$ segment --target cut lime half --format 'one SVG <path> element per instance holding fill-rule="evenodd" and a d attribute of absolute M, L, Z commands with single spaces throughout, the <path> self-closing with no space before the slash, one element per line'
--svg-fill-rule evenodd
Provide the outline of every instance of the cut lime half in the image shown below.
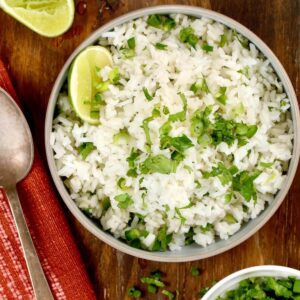
<path fill-rule="evenodd" d="M 69 95 L 74 109 L 77 114 L 82 120 L 91 124 L 99 124 L 99 118 L 95 117 L 91 114 L 91 103 L 95 97 L 96 93 L 97 93 L 96 86 L 101 80 L 97 74 L 97 70 L 101 69 L 105 66 L 114 64 L 110 53 L 106 48 L 99 46 L 90 46 L 81 52 L 75 59 L 69 71 L 68 78 L 68 85 Z"/>
<path fill-rule="evenodd" d="M 48 37 L 55 37 L 65 32 L 72 24 L 74 17 L 74 4 L 73 0 L 0 0 L 0 8 L 26 26 L 39 34 Z"/>

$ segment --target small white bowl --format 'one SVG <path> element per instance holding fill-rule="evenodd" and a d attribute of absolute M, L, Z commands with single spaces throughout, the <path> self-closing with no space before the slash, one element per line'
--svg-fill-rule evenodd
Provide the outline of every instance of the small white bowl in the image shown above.
<path fill-rule="evenodd" d="M 289 276 L 294 276 L 300 279 L 300 271 L 292 268 L 274 265 L 264 265 L 262 266 L 257 266 L 243 269 L 232 274 L 226 277 L 213 286 L 201 299 L 204 300 L 216 300 L 219 296 L 223 296 L 227 291 L 235 289 L 238 285 L 239 282 L 245 279 L 252 277 L 258 277 L 269 276 L 281 278 L 285 278 Z"/>

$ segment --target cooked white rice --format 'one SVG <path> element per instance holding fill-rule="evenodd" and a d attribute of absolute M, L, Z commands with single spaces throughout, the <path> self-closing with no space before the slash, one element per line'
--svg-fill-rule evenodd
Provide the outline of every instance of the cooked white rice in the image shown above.
<path fill-rule="evenodd" d="M 51 142 L 58 171 L 76 204 L 93 218 L 99 220 L 103 229 L 108 231 L 118 238 L 126 240 L 125 232 L 133 228 L 145 233 L 140 236 L 141 248 L 152 250 L 155 240 L 162 243 L 162 228 L 166 228 L 170 239 L 168 246 L 171 250 L 179 250 L 188 242 L 192 241 L 204 247 L 214 242 L 217 238 L 226 239 L 238 231 L 243 223 L 256 218 L 284 184 L 286 169 L 292 153 L 293 130 L 289 109 L 290 105 L 281 83 L 270 64 L 253 44 L 249 43 L 249 48 L 244 48 L 233 31 L 223 25 L 207 19 L 194 19 L 178 14 L 173 16 L 177 26 L 169 32 L 146 25 L 148 18 L 142 18 L 126 23 L 103 35 L 99 43 L 110 50 L 114 63 L 114 67 L 118 67 L 121 77 L 119 86 L 111 84 L 103 96 L 105 103 L 100 112 L 100 125 L 95 126 L 81 121 L 74 113 L 67 95 L 63 90 L 59 96 L 58 103 L 59 115 L 54 119 Z M 167 159 L 171 157 L 172 148 L 160 149 L 160 138 L 159 129 L 168 119 L 169 115 L 182 111 L 182 100 L 179 92 L 187 99 L 186 120 L 172 123 L 171 137 L 186 135 L 194 145 L 183 152 L 186 158 L 177 165 L 176 172 L 165 174 L 158 173 L 140 174 L 135 178 L 127 176 L 129 166 L 127 160 L 133 148 L 142 151 L 136 162 L 138 174 L 140 165 L 148 156 L 145 133 L 142 127 L 143 120 L 150 117 L 154 108 L 160 109 L 160 115 L 149 122 L 152 156 L 163 154 Z M 239 146 L 236 138 L 231 146 L 224 142 L 205 146 L 197 143 L 197 137 L 190 132 L 192 114 L 198 109 L 203 110 L 210 105 L 212 111 L 209 116 L 210 123 L 215 123 L 216 112 L 225 119 L 258 127 L 256 134 L 247 140 L 245 145 Z M 222 185 L 222 176 L 204 176 L 221 162 L 228 168 L 234 164 L 240 172 L 245 171 L 250 173 L 256 170 L 262 172 L 254 181 L 257 197 L 246 200 L 239 191 L 232 190 L 231 181 Z M 181 28 L 192 26 L 199 41 L 195 48 L 178 39 Z M 128 59 L 124 58 L 120 49 L 127 47 L 127 39 L 135 37 L 135 56 Z M 191 91 L 191 84 L 205 79 L 210 93 Z M 77 149 L 86 142 L 93 143 L 94 149 L 84 160 Z M 128 193 L 133 201 L 127 208 L 120 208 L 116 196 Z M 226 87 L 226 105 L 222 104 L 215 99 L 220 87 Z M 114 136 L 126 127 L 131 139 L 114 140 Z M 101 70 L 102 79 L 106 81 L 112 68 L 107 66 Z M 128 188 L 125 192 L 118 185 L 119 178 L 124 178 Z M 154 96 L 152 101 L 147 100 L 143 91 L 144 86 Z M 219 44 L 221 34 L 226 34 L 227 42 L 222 48 Z M 214 48 L 208 53 L 202 49 L 203 41 Z M 160 50 L 155 47 L 156 42 L 166 44 L 168 49 Z M 110 199 L 110 207 L 103 210 L 103 201 L 106 197 Z M 165 106 L 169 109 L 169 114 L 162 113 Z"/>

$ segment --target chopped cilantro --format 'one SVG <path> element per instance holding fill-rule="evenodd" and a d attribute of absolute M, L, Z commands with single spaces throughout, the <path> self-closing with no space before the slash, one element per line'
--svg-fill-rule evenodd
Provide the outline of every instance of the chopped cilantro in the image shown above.
<path fill-rule="evenodd" d="M 111 206 L 110 200 L 109 197 L 105 197 L 102 201 L 101 204 L 102 202 L 102 211 L 103 209 L 102 213 L 102 215 L 104 211 L 105 213 Z"/>
<path fill-rule="evenodd" d="M 228 88 L 225 87 L 220 87 L 219 91 L 215 96 L 216 100 L 222 104 L 225 105 L 226 103 L 227 97 L 225 93 L 226 93 L 226 89 Z"/>
<path fill-rule="evenodd" d="M 85 142 L 87 143 L 83 143 L 79 146 L 78 151 L 81 156 L 84 161 L 90 153 L 95 149 L 95 147 L 92 142 Z"/>
<path fill-rule="evenodd" d="M 292 277 L 285 279 L 279 279 L 272 277 L 255 277 L 251 278 L 248 278 L 241 281 L 236 289 L 232 290 L 226 292 L 226 295 L 218 298 L 219 300 L 242 299 L 277 299 L 299 299 L 300 289 L 295 291 L 295 284 L 300 281 Z"/>
<path fill-rule="evenodd" d="M 133 203 L 133 199 L 131 197 L 128 193 L 123 193 L 125 194 L 120 194 L 114 197 L 116 198 L 114 198 L 118 203 L 119 201 L 118 207 L 122 209 L 124 209 L 129 208 L 127 207 Z"/>
<path fill-rule="evenodd" d="M 140 290 L 135 287 L 130 287 L 132 288 L 128 288 L 127 293 L 129 297 L 136 298 L 140 298 L 142 294 L 142 292 Z"/>
<path fill-rule="evenodd" d="M 244 48 L 248 49 L 249 47 L 249 42 L 246 37 L 245 37 L 238 33 L 237 32 L 235 29 L 233 32 L 233 37 L 235 37 Z"/>
<path fill-rule="evenodd" d="M 250 201 L 252 199 L 256 200 L 257 196 L 256 194 L 256 190 L 253 183 L 255 179 L 259 176 L 261 172 L 257 171 L 253 172 L 243 171 L 234 176 L 233 179 L 232 184 L 233 190 L 238 192 L 244 197 L 246 201 Z"/>
<path fill-rule="evenodd" d="M 160 43 L 156 43 L 155 45 L 155 49 L 156 48 L 160 50 L 167 50 L 168 46 L 165 44 Z"/>
<path fill-rule="evenodd" d="M 134 148 L 132 148 L 131 151 L 130 156 L 125 160 L 127 161 L 130 168 L 133 168 L 135 166 L 135 162 L 138 157 L 140 156 L 141 152 L 138 150 Z"/>
<path fill-rule="evenodd" d="M 213 46 L 207 44 L 203 44 L 201 48 L 206 52 L 209 53 L 207 52 L 212 52 L 213 50 Z"/>
<path fill-rule="evenodd" d="M 220 36 L 220 40 L 219 45 L 220 47 L 224 47 L 227 42 L 227 38 L 225 34 L 223 34 Z"/>
<path fill-rule="evenodd" d="M 200 90 L 206 94 L 207 94 L 211 91 L 209 89 L 205 78 L 203 78 L 201 84 L 197 82 L 193 83 L 190 88 L 190 90 L 194 92 L 194 94 L 197 94 Z"/>
<path fill-rule="evenodd" d="M 234 224 L 238 222 L 237 221 L 232 214 L 228 213 L 228 215 L 227 213 L 224 219 L 224 221 L 225 221 L 230 224 Z"/>
<path fill-rule="evenodd" d="M 143 91 L 145 96 L 148 101 L 149 101 L 153 100 L 153 96 L 151 96 L 147 88 L 145 87 L 143 87 Z"/>
<path fill-rule="evenodd" d="M 127 129 L 121 129 L 118 133 L 113 136 L 113 143 L 117 143 L 121 140 L 126 140 L 124 141 L 128 142 L 130 138 L 130 136 L 128 132 Z"/>
<path fill-rule="evenodd" d="M 157 287 L 151 284 L 150 283 L 147 287 L 147 291 L 150 293 L 151 293 L 155 294 L 157 291 Z"/>
<path fill-rule="evenodd" d="M 172 234 L 167 234 L 167 226 L 165 225 L 163 225 L 158 232 L 157 235 L 156 239 L 152 247 L 152 251 L 166 251 L 167 249 L 168 244 L 171 242 L 172 238 Z"/>
<path fill-rule="evenodd" d="M 112 69 L 109 73 L 109 79 L 111 83 L 115 85 L 119 83 L 120 77 L 120 75 L 118 67 L 116 67 Z"/>
<path fill-rule="evenodd" d="M 200 271 L 198 267 L 192 266 L 191 269 L 191 275 L 195 277 L 200 275 Z"/>
<path fill-rule="evenodd" d="M 163 113 L 166 115 L 170 113 L 170 112 L 167 106 L 164 106 L 163 109 Z"/>
<path fill-rule="evenodd" d="M 122 190 L 127 190 L 128 188 L 126 185 L 126 179 L 123 177 L 119 178 L 119 179 L 117 183 L 117 186 Z"/>
<path fill-rule="evenodd" d="M 150 174 L 155 173 L 168 174 L 176 172 L 176 169 L 178 164 L 177 162 L 172 160 L 161 154 L 155 156 L 149 155 L 148 157 L 144 162 L 140 164 L 140 170 L 142 174 Z"/>
<path fill-rule="evenodd" d="M 155 15 L 150 15 L 147 20 L 147 24 L 150 26 L 167 31 L 169 31 L 175 27 L 176 25 L 176 23 L 174 19 L 166 15 L 161 15 L 153 14 Z"/>
<path fill-rule="evenodd" d="M 135 50 L 133 49 L 127 48 L 123 48 L 120 50 L 124 58 L 131 58 L 135 56 Z"/>
<path fill-rule="evenodd" d="M 184 134 L 178 137 L 175 137 L 170 139 L 170 145 L 176 149 L 177 151 L 182 152 L 183 152 L 193 146 L 193 144 L 191 140 L 185 135 Z"/>
<path fill-rule="evenodd" d="M 210 223 L 207 223 L 206 226 L 200 226 L 202 232 L 205 233 L 210 231 L 214 229 L 214 225 Z"/>
<path fill-rule="evenodd" d="M 163 293 L 166 297 L 167 295 L 167 298 L 171 300 L 175 298 L 175 295 L 171 292 L 167 290 L 162 290 L 162 295 Z"/>
<path fill-rule="evenodd" d="M 242 69 L 237 72 L 240 73 L 245 76 L 245 77 L 249 79 L 250 77 L 249 72 L 249 68 L 250 70 L 249 66 L 247 66 Z"/>
<path fill-rule="evenodd" d="M 275 163 L 273 162 L 260 162 L 260 166 L 265 168 L 269 168 Z"/>
<path fill-rule="evenodd" d="M 194 30 L 193 28 L 189 26 L 189 27 L 182 28 L 179 33 L 179 40 L 183 43 L 187 43 L 191 46 L 195 48 L 195 47 L 198 42 L 198 37 L 195 35 Z"/>
<path fill-rule="evenodd" d="M 133 49 L 134 50 L 136 45 L 135 38 L 133 37 L 129 39 L 128 38 L 127 42 L 129 49 Z"/>
<path fill-rule="evenodd" d="M 132 229 L 125 231 L 125 236 L 127 241 L 131 241 L 137 239 L 141 236 L 141 234 L 139 230 L 134 228 L 135 229 Z"/>

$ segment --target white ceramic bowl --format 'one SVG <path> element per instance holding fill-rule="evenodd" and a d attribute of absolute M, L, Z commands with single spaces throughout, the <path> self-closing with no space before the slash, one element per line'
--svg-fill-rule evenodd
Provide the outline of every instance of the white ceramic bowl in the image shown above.
<path fill-rule="evenodd" d="M 298 270 L 286 267 L 273 265 L 264 265 L 262 266 L 257 266 L 244 269 L 234 273 L 226 277 L 213 286 L 201 299 L 204 300 L 216 300 L 219 296 L 223 296 L 226 291 L 232 290 L 237 287 L 239 282 L 245 279 L 252 277 L 273 276 L 271 277 L 285 278 L 289 276 L 294 276 L 300 280 L 300 271 Z"/>
<path fill-rule="evenodd" d="M 206 258 L 223 252 L 236 246 L 244 241 L 252 235 L 264 225 L 276 211 L 284 199 L 293 180 L 297 167 L 300 149 L 299 131 L 300 133 L 299 110 L 295 93 L 287 74 L 277 58 L 264 42 L 253 33 L 239 23 L 221 14 L 208 10 L 190 6 L 170 5 L 147 8 L 135 11 L 124 15 L 108 23 L 100 28 L 88 37 L 73 53 L 66 62 L 59 75 L 55 83 L 49 100 L 45 124 L 45 144 L 48 163 L 54 182 L 62 198 L 67 206 L 78 221 L 88 230 L 100 239 L 115 248 L 128 254 L 141 258 L 158 261 L 171 262 L 191 261 Z M 73 60 L 79 52 L 88 46 L 96 43 L 102 34 L 123 23 L 140 17 L 152 14 L 171 14 L 180 13 L 196 17 L 204 17 L 212 19 L 234 29 L 242 34 L 258 47 L 258 49 L 268 58 L 283 84 L 285 90 L 291 102 L 291 111 L 295 136 L 293 154 L 287 176 L 283 188 L 279 191 L 271 205 L 264 210 L 257 218 L 243 225 L 241 229 L 227 240 L 219 240 L 205 248 L 195 245 L 186 246 L 181 251 L 151 252 L 133 248 L 110 235 L 102 230 L 78 208 L 70 196 L 62 181 L 58 175 L 50 143 L 50 135 L 52 127 L 53 116 L 57 98 L 63 84 L 67 77 L 67 72 Z"/>

